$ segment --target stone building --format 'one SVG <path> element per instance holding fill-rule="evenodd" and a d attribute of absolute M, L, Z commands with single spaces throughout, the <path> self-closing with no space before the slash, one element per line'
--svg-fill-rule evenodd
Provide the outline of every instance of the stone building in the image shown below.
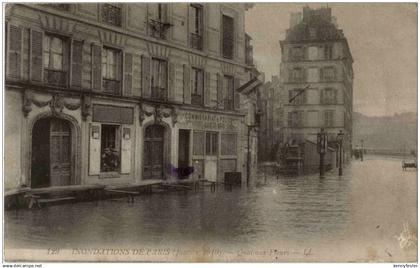
<path fill-rule="evenodd" d="M 342 30 L 338 28 L 336 20 L 331 13 L 331 8 L 311 9 L 305 6 L 302 13 L 295 13 L 291 15 L 290 26 L 286 33 L 286 38 L 280 42 L 282 55 L 281 70 L 284 93 L 283 99 L 287 100 L 284 106 L 284 133 L 285 141 L 289 144 L 298 144 L 308 140 L 316 143 L 317 134 L 322 127 L 329 133 L 328 138 L 331 146 L 336 140 L 337 134 L 341 129 L 345 134 L 343 147 L 345 154 L 349 156 L 352 140 L 353 81 L 353 71 L 352 66 L 353 60 L 347 40 Z"/>
<path fill-rule="evenodd" d="M 284 100 L 282 99 L 283 93 L 283 88 L 280 82 L 279 76 L 272 76 L 272 79 L 263 84 L 259 89 L 259 95 L 258 106 L 261 113 L 261 125 L 258 134 L 258 159 L 262 161 L 274 161 L 278 149 L 283 143 L 283 108 Z"/>
<path fill-rule="evenodd" d="M 249 111 L 256 102 L 256 94 L 251 91 L 245 96 L 236 90 L 251 79 L 252 67 L 252 53 L 244 27 L 244 12 L 252 6 L 248 4 L 188 3 L 173 4 L 145 3 L 116 4 L 112 3 L 77 3 L 73 4 L 7 4 L 6 9 L 6 30 L 5 145 L 5 189 L 16 189 L 25 185 L 32 188 L 55 186 L 97 184 L 127 184 L 149 179 L 203 178 L 214 181 L 223 179 L 224 172 L 239 171 L 245 179 L 246 166 L 247 124 L 252 124 Z M 194 171 L 191 175 L 181 171 L 192 167 Z M 257 159 L 255 149 L 252 158 Z"/>

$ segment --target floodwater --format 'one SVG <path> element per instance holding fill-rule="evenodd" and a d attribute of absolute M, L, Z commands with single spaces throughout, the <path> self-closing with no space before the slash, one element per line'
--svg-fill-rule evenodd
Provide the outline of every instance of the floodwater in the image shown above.
<path fill-rule="evenodd" d="M 136 197 L 133 205 L 125 199 L 71 204 L 49 207 L 42 209 L 11 211 L 5 211 L 5 233 L 4 238 L 7 260 L 7 249 L 39 249 L 56 248 L 73 250 L 73 259 L 90 259 L 85 255 L 74 255 L 74 248 L 164 248 L 170 251 L 174 248 L 186 250 L 206 248 L 216 249 L 216 253 L 203 259 L 196 259 L 188 255 L 153 256 L 140 255 L 137 260 L 232 261 L 362 261 L 416 261 L 417 246 L 408 248 L 397 239 L 407 226 L 411 236 L 402 239 L 413 241 L 417 236 L 417 171 L 401 171 L 401 159 L 374 157 L 367 156 L 363 162 L 355 160 L 344 169 L 344 175 L 339 178 L 337 169 L 327 173 L 326 178 L 320 179 L 317 175 L 277 178 L 268 174 L 266 184 L 261 174 L 257 185 L 248 189 L 244 187 L 226 191 L 221 187 L 213 194 L 208 187 L 199 191 L 160 193 Z"/>

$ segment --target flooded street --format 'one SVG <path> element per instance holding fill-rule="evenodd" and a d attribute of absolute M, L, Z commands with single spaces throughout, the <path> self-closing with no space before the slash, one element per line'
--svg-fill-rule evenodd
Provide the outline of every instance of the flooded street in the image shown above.
<path fill-rule="evenodd" d="M 403 230 L 404 222 L 408 225 L 412 233 L 417 237 L 417 186 L 416 171 L 401 171 L 401 159 L 373 157 L 367 156 L 364 162 L 354 161 L 344 169 L 344 176 L 338 177 L 335 169 L 322 180 L 317 175 L 283 178 L 267 177 L 267 183 L 248 189 L 244 187 L 226 191 L 221 186 L 215 194 L 208 187 L 196 193 L 192 191 L 185 192 L 158 193 L 136 197 L 133 204 L 127 203 L 125 199 L 63 205 L 36 210 L 5 211 L 5 249 L 35 249 L 58 248 L 64 249 L 85 248 L 131 248 L 148 247 L 163 248 L 174 247 L 186 249 L 208 247 L 226 250 L 227 254 L 212 260 L 256 260 L 258 256 L 247 254 L 248 250 L 267 249 L 288 250 L 286 256 L 274 255 L 262 258 L 267 261 L 311 261 L 315 260 L 344 261 L 396 261 L 407 256 L 414 261 L 417 257 L 415 251 L 402 249 L 397 238 Z M 309 248 L 311 253 L 307 256 L 301 253 Z M 294 250 L 300 252 L 293 255 Z"/>

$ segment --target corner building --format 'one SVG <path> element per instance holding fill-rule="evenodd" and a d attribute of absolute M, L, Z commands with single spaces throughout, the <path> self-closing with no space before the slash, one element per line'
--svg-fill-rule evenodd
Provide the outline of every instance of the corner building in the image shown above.
<path fill-rule="evenodd" d="M 100 184 L 106 185 L 135 183 L 151 179 L 203 178 L 214 181 L 223 179 L 225 172 L 236 171 L 242 173 L 242 179 L 246 178 L 246 125 L 252 125 L 249 108 L 256 104 L 256 95 L 243 96 L 235 90 L 250 79 L 252 66 L 249 43 L 245 42 L 244 13 L 250 6 L 246 4 L 187 4 L 132 3 L 128 4 L 100 3 L 69 4 L 6 4 L 5 160 L 5 189 L 17 189 L 24 186 L 33 188 L 54 186 Z M 180 174 L 179 169 L 195 167 L 192 174 Z M 251 159 L 256 159 L 256 149 Z"/>
<path fill-rule="evenodd" d="M 305 6 L 302 13 L 291 13 L 290 26 L 286 33 L 286 38 L 280 42 L 282 54 L 282 61 L 280 67 L 280 71 L 284 88 L 284 94 L 282 98 L 285 102 L 284 107 L 284 139 L 289 144 L 299 144 L 307 140 L 316 143 L 318 133 L 322 127 L 328 132 L 328 140 L 333 148 L 340 130 L 344 132 L 343 149 L 345 159 L 350 159 L 351 154 L 352 134 L 353 88 L 353 60 L 348 42 L 342 30 L 338 28 L 336 18 L 332 16 L 330 8 L 311 9 Z"/>

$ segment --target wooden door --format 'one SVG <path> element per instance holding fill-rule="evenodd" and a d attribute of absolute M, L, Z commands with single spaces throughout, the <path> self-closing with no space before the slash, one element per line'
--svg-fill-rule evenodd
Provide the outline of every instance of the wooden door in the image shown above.
<path fill-rule="evenodd" d="M 189 147 L 190 139 L 190 130 L 180 129 L 179 132 L 178 153 L 178 178 L 186 178 L 190 175 L 192 171 L 190 165 L 190 160 L 189 162 L 190 156 L 190 145 Z"/>
<path fill-rule="evenodd" d="M 50 186 L 56 186 L 71 185 L 71 132 L 69 124 L 66 121 L 53 118 L 50 122 Z"/>
<path fill-rule="evenodd" d="M 163 179 L 164 177 L 163 163 L 164 147 L 164 127 L 159 125 L 153 125 L 146 128 L 145 132 L 144 147 L 144 166 L 143 179 Z"/>

